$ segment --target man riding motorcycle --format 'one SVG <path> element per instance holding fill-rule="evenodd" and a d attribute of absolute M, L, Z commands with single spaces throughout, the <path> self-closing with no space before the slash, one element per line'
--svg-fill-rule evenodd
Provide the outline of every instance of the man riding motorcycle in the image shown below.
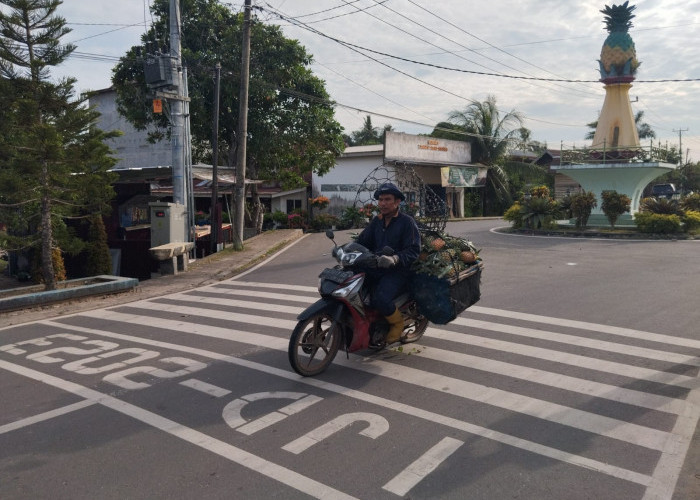
<path fill-rule="evenodd" d="M 367 270 L 367 276 L 373 286 L 372 301 L 371 305 L 385 317 L 390 326 L 386 341 L 387 345 L 399 341 L 404 325 L 403 317 L 392 301 L 401 294 L 408 283 L 411 265 L 419 255 L 421 246 L 420 234 L 415 219 L 399 210 L 400 203 L 405 200 L 405 195 L 391 182 L 380 185 L 373 196 L 378 201 L 379 213 L 359 235 L 357 242 L 378 254 L 386 245 L 394 250 L 394 255 L 381 255 L 377 261 L 378 269 Z"/>

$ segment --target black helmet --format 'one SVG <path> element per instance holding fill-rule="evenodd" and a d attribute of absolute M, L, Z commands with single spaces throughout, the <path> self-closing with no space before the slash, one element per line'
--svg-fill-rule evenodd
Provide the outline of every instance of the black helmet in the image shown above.
<path fill-rule="evenodd" d="M 403 201 L 405 200 L 405 196 L 403 194 L 393 183 L 388 182 L 380 185 L 378 189 L 374 193 L 374 199 L 378 200 L 380 195 L 387 194 L 391 194 Z"/>

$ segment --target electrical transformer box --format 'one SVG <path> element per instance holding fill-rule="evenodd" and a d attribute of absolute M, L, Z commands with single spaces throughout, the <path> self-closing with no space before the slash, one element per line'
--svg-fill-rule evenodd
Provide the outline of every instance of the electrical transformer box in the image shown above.
<path fill-rule="evenodd" d="M 172 57 L 162 55 L 157 56 L 150 56 L 144 60 L 144 75 L 146 83 L 152 88 L 173 87 L 177 87 L 176 70 L 176 65 Z"/>
<path fill-rule="evenodd" d="M 170 243 L 190 241 L 187 237 L 187 214 L 186 205 L 167 202 L 149 202 L 150 211 L 151 231 L 151 247 L 154 247 Z"/>

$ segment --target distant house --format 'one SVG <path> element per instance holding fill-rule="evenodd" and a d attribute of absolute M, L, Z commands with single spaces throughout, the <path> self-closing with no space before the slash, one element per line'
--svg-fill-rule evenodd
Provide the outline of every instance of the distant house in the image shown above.
<path fill-rule="evenodd" d="M 538 154 L 528 151 L 514 150 L 510 152 L 508 156 L 510 160 L 526 163 L 533 163 L 546 168 L 549 173 L 554 175 L 554 191 L 553 195 L 558 201 L 566 196 L 575 194 L 580 192 L 581 188 L 580 184 L 570 177 L 564 174 L 555 171 L 555 167 L 562 165 L 561 150 L 547 149 L 544 153 Z"/>
<path fill-rule="evenodd" d="M 337 215 L 345 207 L 353 204 L 363 183 L 374 170 L 383 165 L 395 165 L 400 169 L 402 165 L 410 166 L 418 177 L 423 185 L 428 186 L 433 193 L 444 202 L 451 216 L 464 217 L 464 201 L 465 189 L 484 187 L 486 170 L 482 166 L 471 164 L 471 148 L 470 143 L 388 131 L 385 135 L 385 144 L 347 147 L 337 159 L 335 167 L 322 176 L 314 174 L 312 180 L 312 196 L 322 195 L 330 199 L 329 212 Z M 411 195 L 417 193 L 407 193 L 410 201 Z M 370 185 L 363 189 L 371 189 Z"/>
<path fill-rule="evenodd" d="M 97 123 L 97 127 L 106 131 L 118 130 L 122 132 L 121 136 L 108 140 L 107 144 L 114 152 L 114 156 L 119 160 L 114 169 L 122 169 L 152 167 L 160 165 L 170 165 L 172 156 L 170 140 L 166 138 L 154 144 L 147 141 L 147 132 L 137 130 L 123 117 L 117 112 L 116 97 L 116 90 L 109 88 L 90 93 L 89 102 L 100 114 Z"/>
<path fill-rule="evenodd" d="M 367 175 L 373 171 L 377 166 L 382 165 L 384 158 L 384 144 L 347 147 L 336 160 L 336 166 L 322 176 L 314 173 L 312 179 L 312 196 L 324 196 L 330 199 L 329 213 L 338 213 L 344 208 L 353 204 L 358 190 Z"/>
<path fill-rule="evenodd" d="M 120 174 L 119 184 L 129 184 L 133 185 L 138 181 L 149 185 L 149 194 L 158 199 L 172 198 L 172 185 L 170 181 L 170 166 L 172 157 L 171 142 L 166 138 L 154 144 L 147 141 L 147 131 L 136 130 L 127 120 L 118 113 L 116 102 L 116 91 L 112 88 L 96 91 L 90 95 L 90 104 L 101 114 L 96 125 L 103 130 L 119 130 L 123 135 L 106 141 L 119 161 L 113 169 Z M 268 210 L 278 210 L 288 213 L 297 208 L 306 208 L 308 195 L 306 187 L 286 191 L 276 182 L 259 182 L 259 195 Z M 211 198 L 212 176 L 212 166 L 197 164 L 192 166 L 192 182 L 195 211 L 203 210 L 208 212 Z M 218 171 L 219 184 L 218 191 L 221 196 L 232 195 L 232 186 L 235 182 L 235 172 L 230 168 L 219 166 Z"/>

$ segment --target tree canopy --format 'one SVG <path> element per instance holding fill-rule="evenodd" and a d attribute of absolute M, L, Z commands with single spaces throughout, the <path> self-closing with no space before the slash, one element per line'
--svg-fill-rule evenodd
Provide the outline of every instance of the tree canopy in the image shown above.
<path fill-rule="evenodd" d="M 353 132 L 349 135 L 344 135 L 344 139 L 349 146 L 374 145 L 383 143 L 386 132 L 393 130 L 392 126 L 390 124 L 386 124 L 381 131 L 378 127 L 374 127 L 371 120 L 371 118 L 368 114 L 364 119 L 362 128 Z"/>
<path fill-rule="evenodd" d="M 447 139 L 465 141 L 471 144 L 472 162 L 484 165 L 488 168 L 487 183 L 491 195 L 499 202 L 509 203 L 511 197 L 508 171 L 504 168 L 507 152 L 516 145 L 522 145 L 524 141 L 529 141 L 530 131 L 524 127 L 522 114 L 514 110 L 502 114 L 498 108 L 495 96 L 489 95 L 484 102 L 474 101 L 463 110 L 452 111 L 448 116 L 448 121 L 439 123 L 430 136 Z M 509 170 L 538 169 L 534 164 L 520 164 L 516 166 L 509 164 Z"/>
<path fill-rule="evenodd" d="M 59 249 L 77 253 L 85 243 L 73 236 L 66 223 L 68 219 L 86 217 L 109 209 L 108 203 L 113 195 L 111 184 L 114 175 L 107 171 L 115 164 L 103 140 L 112 136 L 95 128 L 98 114 L 85 105 L 86 98 L 75 95 L 73 78 L 54 82 L 50 81 L 50 68 L 61 63 L 75 47 L 60 44 L 60 38 L 69 32 L 64 19 L 55 14 L 61 0 L 0 0 L 7 9 L 0 11 L 0 107 L 3 111 L 0 139 L 0 207 L 13 248 L 34 248 L 40 250 L 41 277 L 49 290 L 55 287 L 54 256 Z"/>
<path fill-rule="evenodd" d="M 495 96 L 489 95 L 484 102 L 474 101 L 463 110 L 452 111 L 449 115 L 448 122 L 451 126 L 445 127 L 458 133 L 445 132 L 453 137 L 461 136 L 461 140 L 467 140 L 472 145 L 472 161 L 488 165 L 494 165 L 504 156 L 509 147 L 509 142 L 522 134 L 523 121 L 522 114 L 514 110 L 502 115 L 498 109 Z M 441 136 L 445 131 L 439 131 L 433 135 Z"/>
<path fill-rule="evenodd" d="M 316 77 L 309 68 L 312 58 L 298 42 L 284 37 L 279 27 L 262 23 L 254 19 L 251 28 L 251 50 L 247 150 L 248 177 L 280 181 L 286 188 L 302 185 L 304 175 L 311 172 L 324 173 L 334 166 L 336 157 L 343 149 L 342 128 L 335 120 L 332 106 L 323 81 Z M 221 81 L 219 127 L 219 157 L 227 166 L 234 166 L 236 160 L 239 87 L 243 15 L 235 12 L 215 0 L 181 0 L 183 66 L 187 66 L 193 152 L 193 161 L 211 161 L 212 120 L 214 97 L 213 71 L 216 63 L 221 63 Z M 139 130 L 149 129 L 154 140 L 168 134 L 167 116 L 154 114 L 151 109 L 152 93 L 145 83 L 141 45 L 131 48 L 113 70 L 113 83 L 118 95 L 118 110 Z M 143 37 L 143 44 L 167 46 L 169 38 L 168 0 L 154 0 L 151 5 L 154 23 Z"/>

